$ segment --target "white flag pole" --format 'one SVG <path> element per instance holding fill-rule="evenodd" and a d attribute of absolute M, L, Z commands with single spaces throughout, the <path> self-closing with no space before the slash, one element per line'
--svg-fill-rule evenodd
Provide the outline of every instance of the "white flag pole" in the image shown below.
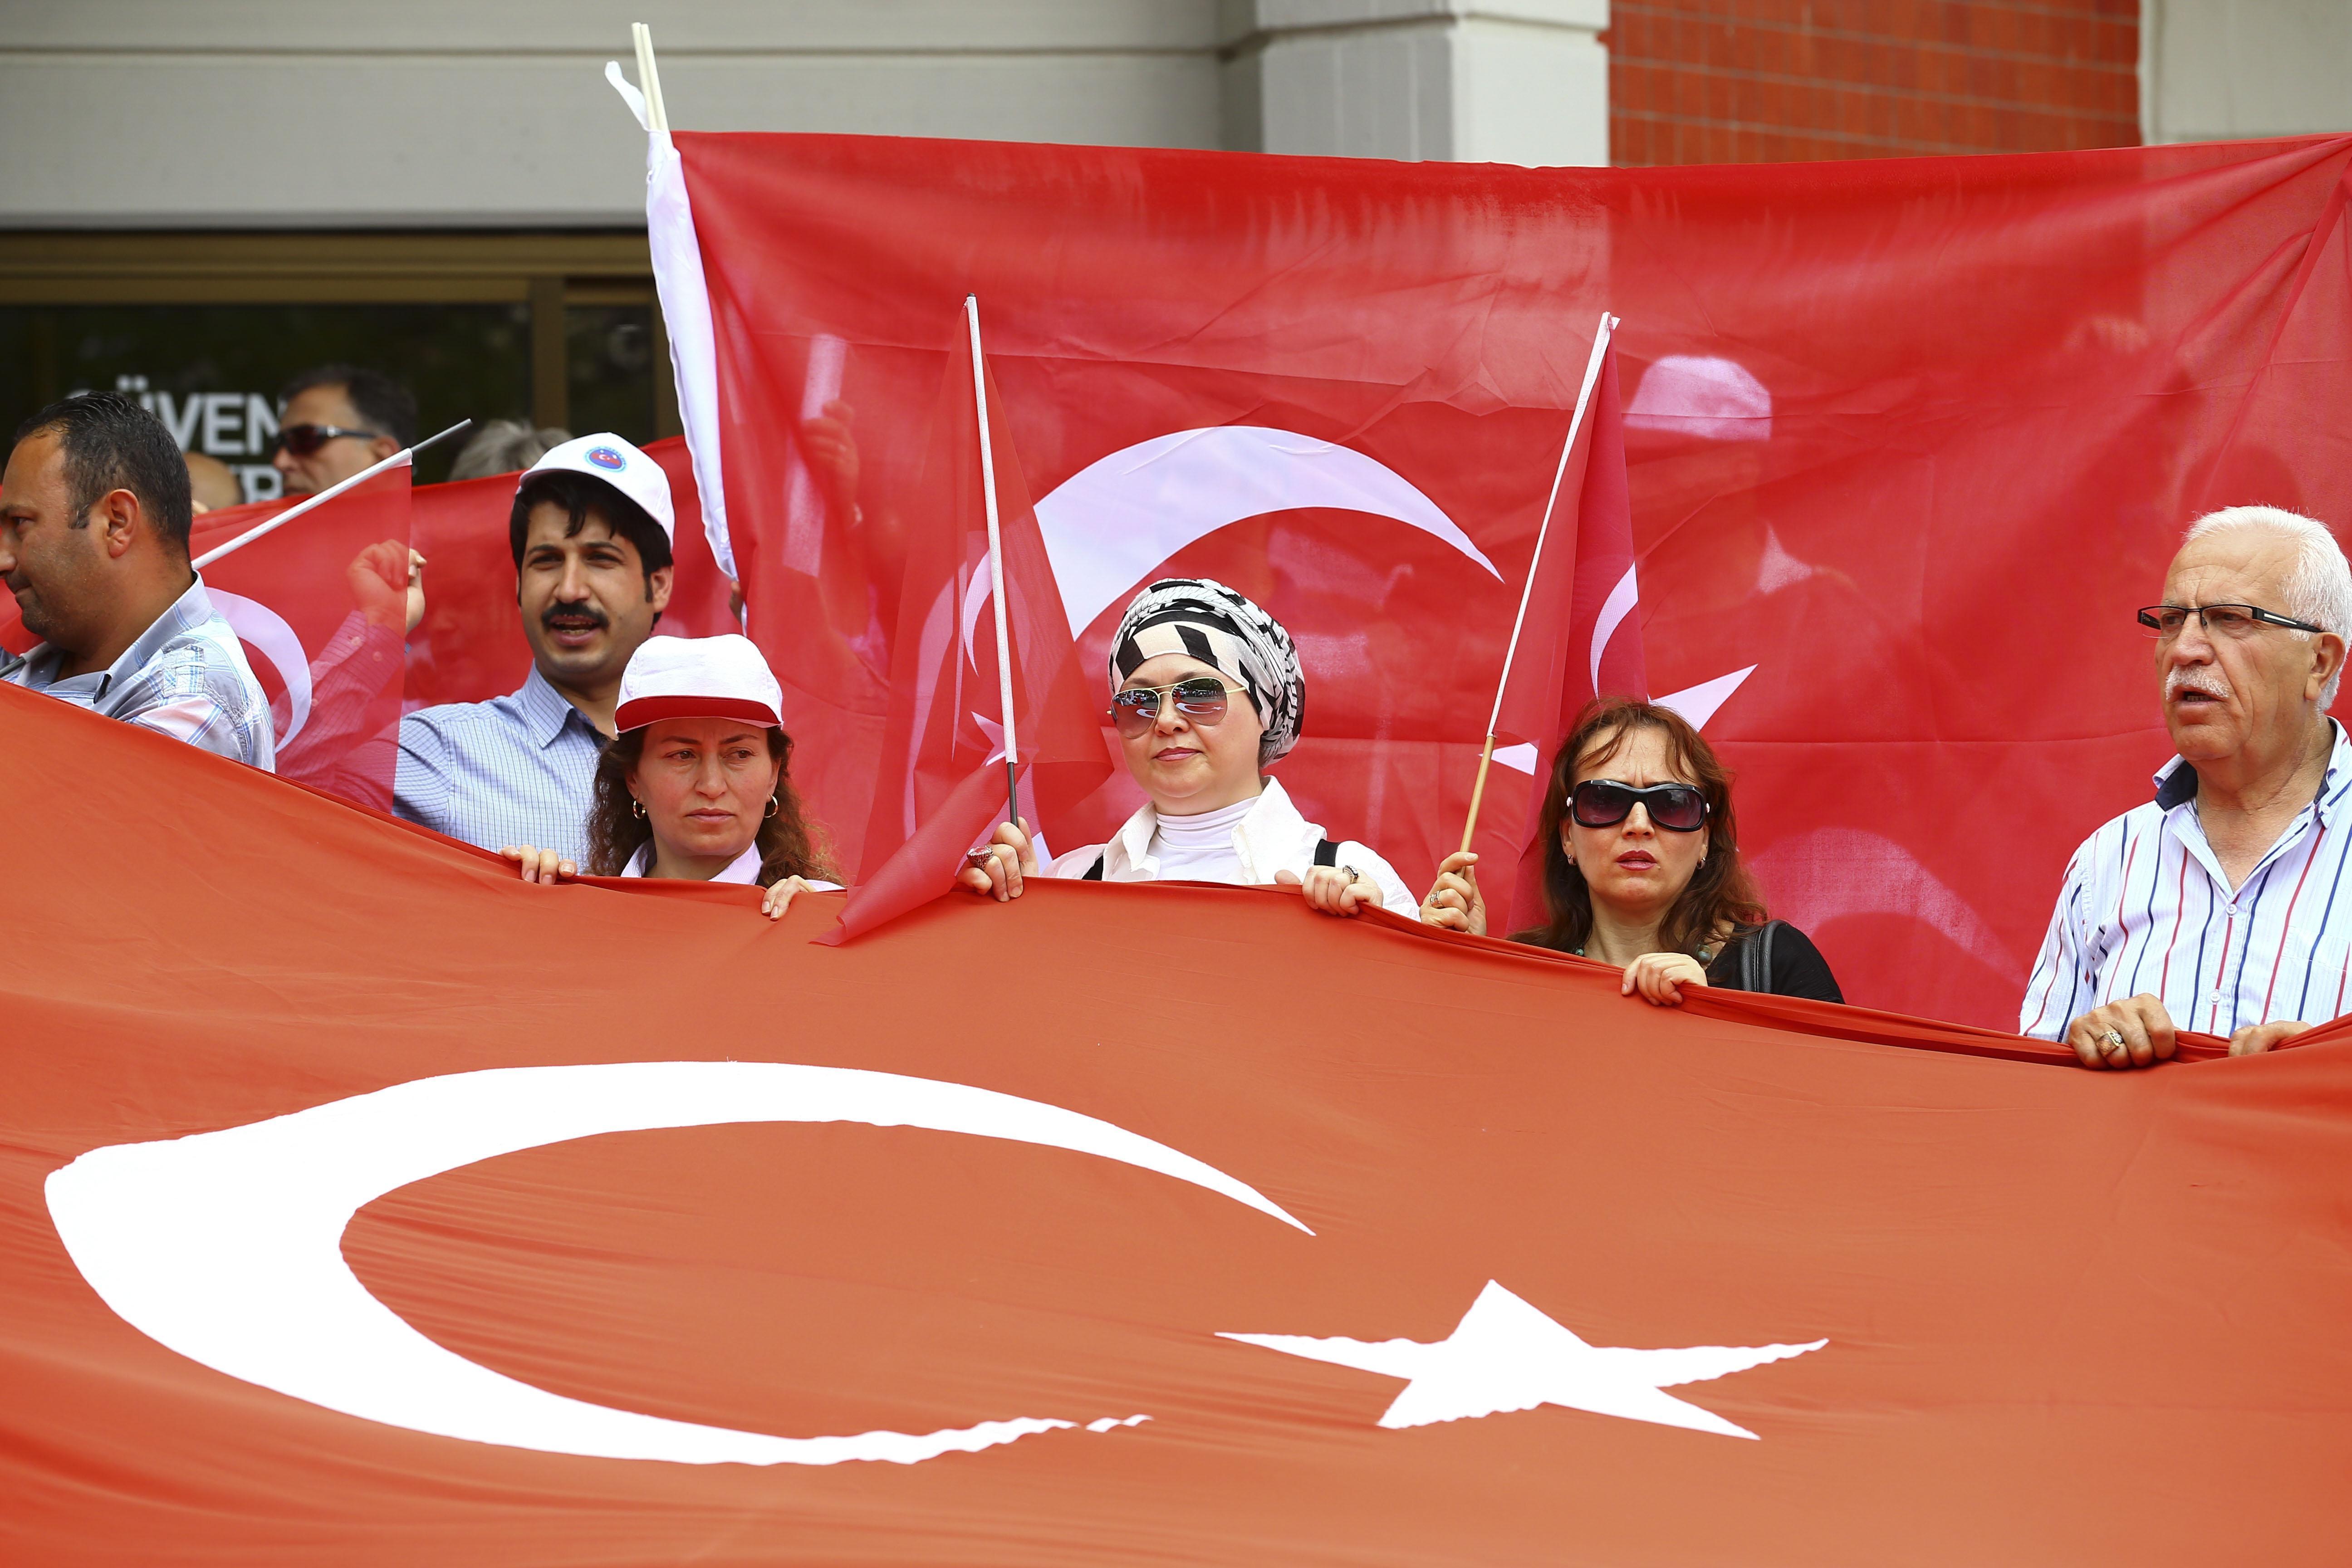
<path fill-rule="evenodd" d="M 317 507 L 394 467 L 413 459 L 414 455 L 471 426 L 470 417 L 393 455 L 312 496 L 192 561 L 192 568 L 198 571 L 270 533 Z"/>
<path fill-rule="evenodd" d="M 1464 852 L 1470 848 L 1496 742 L 1496 733 L 1511 670 L 1553 515 L 1570 458 L 1603 363 L 1605 353 L 1619 319 L 1603 311 L 1548 499 L 1508 644 L 1460 847 Z"/>
<path fill-rule="evenodd" d="M 986 395 L 985 374 L 976 296 L 968 295 L 965 308 L 971 344 L 977 422 L 999 668 L 1000 701 L 1008 786 L 1008 821 L 1018 823 L 1017 776 L 1018 748 L 1007 606 L 1008 586 L 1003 566 L 999 512 Z"/>

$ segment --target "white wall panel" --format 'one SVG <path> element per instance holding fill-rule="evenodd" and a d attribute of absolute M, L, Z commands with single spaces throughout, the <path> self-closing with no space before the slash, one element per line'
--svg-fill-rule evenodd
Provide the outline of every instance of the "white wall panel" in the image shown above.
<path fill-rule="evenodd" d="M 2142 0 L 2142 134 L 2151 143 L 2222 140 L 2352 130 L 2352 0 Z"/>

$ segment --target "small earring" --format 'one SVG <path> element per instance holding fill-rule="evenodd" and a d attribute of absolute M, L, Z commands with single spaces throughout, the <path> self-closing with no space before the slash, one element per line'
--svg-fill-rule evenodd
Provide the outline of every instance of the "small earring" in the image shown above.
<path fill-rule="evenodd" d="M 641 801 L 632 797 L 631 804 L 631 811 L 633 817 L 642 819 L 646 814 Z"/>
<path fill-rule="evenodd" d="M 772 795 L 763 815 L 763 818 L 772 818 L 776 816 L 779 811 L 780 804 L 777 798 Z"/>

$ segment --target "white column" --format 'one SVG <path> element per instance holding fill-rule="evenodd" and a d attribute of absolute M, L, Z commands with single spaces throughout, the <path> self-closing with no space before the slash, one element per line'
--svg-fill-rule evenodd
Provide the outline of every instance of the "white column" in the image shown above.
<path fill-rule="evenodd" d="M 2142 135 L 2148 143 L 2255 138 L 2352 130 L 2352 4 L 2345 0 L 2142 0 L 2140 73 Z"/>
<path fill-rule="evenodd" d="M 1598 36 L 1608 25 L 1608 0 L 1225 0 L 1224 137 L 1230 147 L 1290 153 L 1511 163 L 1531 165 L 1605 164 L 1608 160 L 1607 58 Z"/>

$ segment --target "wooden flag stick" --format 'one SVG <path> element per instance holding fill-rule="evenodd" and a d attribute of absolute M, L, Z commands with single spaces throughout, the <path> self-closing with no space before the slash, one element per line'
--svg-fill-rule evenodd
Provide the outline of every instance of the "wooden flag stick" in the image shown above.
<path fill-rule="evenodd" d="M 1508 643 L 1460 847 L 1469 851 L 1483 801 L 1483 795 L 1499 730 L 1500 716 L 1515 657 L 1554 512 L 1572 450 L 1601 371 L 1609 342 L 1619 319 L 1604 311 L 1601 316 L 1594 342 L 1539 527 L 1538 536 Z"/>
<path fill-rule="evenodd" d="M 385 458 L 310 497 L 195 559 L 190 563 L 196 572 L 255 542 L 332 499 L 362 484 L 389 468 L 413 458 L 414 455 L 470 426 L 470 417 Z"/>
<path fill-rule="evenodd" d="M 639 87 L 646 101 L 648 130 L 656 134 L 666 134 L 669 129 L 648 24 L 640 22 L 632 24 L 632 35 L 637 61 Z"/>
<path fill-rule="evenodd" d="M 999 660 L 1000 701 L 1008 793 L 1008 823 L 1020 823 L 1017 795 L 1017 740 L 1012 650 L 1009 640 L 1007 603 L 1010 592 L 1003 566 L 999 511 L 986 395 L 986 382 L 976 296 L 968 295 L 965 308 L 970 338 L 990 564 L 994 626 Z"/>

